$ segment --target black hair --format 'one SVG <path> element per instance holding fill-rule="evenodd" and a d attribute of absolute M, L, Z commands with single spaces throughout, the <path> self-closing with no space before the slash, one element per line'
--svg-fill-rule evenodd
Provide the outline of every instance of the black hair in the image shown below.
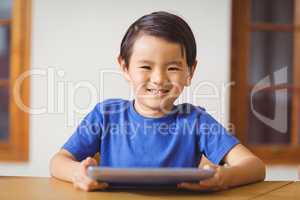
<path fill-rule="evenodd" d="M 178 16 L 164 11 L 160 11 L 158 12 L 154 12 L 150 14 L 143 16 L 135 21 L 128 29 L 122 40 L 120 48 L 120 57 L 124 60 L 127 67 L 129 66 L 130 59 L 134 43 L 140 34 L 143 33 L 148 35 L 160 37 L 168 41 L 180 44 L 182 48 L 182 53 L 186 52 L 185 53 L 188 67 L 192 71 L 192 66 L 196 60 L 196 44 L 194 36 L 192 31 L 188 24 L 184 20 Z"/>

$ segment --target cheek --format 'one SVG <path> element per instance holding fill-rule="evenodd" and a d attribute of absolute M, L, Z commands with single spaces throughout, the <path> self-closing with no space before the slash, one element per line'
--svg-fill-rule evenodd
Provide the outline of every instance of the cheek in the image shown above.
<path fill-rule="evenodd" d="M 144 87 L 147 79 L 143 76 L 140 75 L 136 73 L 136 74 L 131 76 L 131 82 L 134 89 L 134 90 L 138 91 L 136 90 L 139 90 Z"/>
<path fill-rule="evenodd" d="M 179 88 L 183 88 L 186 84 L 188 81 L 188 76 L 185 74 L 180 74 L 180 75 L 172 77 L 171 81 L 173 85 Z"/>

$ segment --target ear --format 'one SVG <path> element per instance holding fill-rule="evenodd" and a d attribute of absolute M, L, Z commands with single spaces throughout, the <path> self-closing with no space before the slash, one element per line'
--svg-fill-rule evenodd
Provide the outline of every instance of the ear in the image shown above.
<path fill-rule="evenodd" d="M 129 83 L 131 80 L 128 70 L 128 66 L 126 64 L 125 60 L 120 56 L 118 56 L 118 60 L 119 66 L 124 77 Z"/>
<path fill-rule="evenodd" d="M 193 63 L 192 68 L 189 72 L 189 74 L 187 78 L 187 81 L 185 86 L 190 86 L 191 85 L 191 81 L 193 77 L 197 64 L 197 60 L 195 60 L 194 65 Z"/>

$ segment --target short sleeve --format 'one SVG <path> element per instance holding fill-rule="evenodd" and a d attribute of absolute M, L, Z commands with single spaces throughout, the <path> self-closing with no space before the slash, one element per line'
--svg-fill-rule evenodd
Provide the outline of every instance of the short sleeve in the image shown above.
<path fill-rule="evenodd" d="M 224 127 L 211 116 L 207 113 L 204 110 L 200 117 L 199 130 L 199 139 L 198 143 L 201 154 L 202 153 L 212 162 L 215 164 L 220 164 L 220 163 L 228 152 L 236 145 L 239 143 L 238 139 L 227 131 Z"/>
<path fill-rule="evenodd" d="M 89 156 L 93 156 L 98 152 L 100 151 L 100 142 L 102 126 L 102 119 L 100 111 L 99 104 L 97 104 L 91 112 L 83 119 L 79 125 L 76 130 L 63 146 L 62 148 L 70 152 L 76 159 L 76 160 L 81 161 L 85 159 L 85 158 Z"/>

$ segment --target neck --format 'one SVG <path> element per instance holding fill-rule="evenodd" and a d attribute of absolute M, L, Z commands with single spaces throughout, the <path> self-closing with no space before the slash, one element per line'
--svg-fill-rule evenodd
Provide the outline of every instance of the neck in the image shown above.
<path fill-rule="evenodd" d="M 141 105 L 135 101 L 134 102 L 134 107 L 136 111 L 140 114 L 145 117 L 157 118 L 162 117 L 171 112 L 173 107 L 173 104 L 168 106 L 166 106 L 161 109 L 155 109 L 145 106 Z"/>

